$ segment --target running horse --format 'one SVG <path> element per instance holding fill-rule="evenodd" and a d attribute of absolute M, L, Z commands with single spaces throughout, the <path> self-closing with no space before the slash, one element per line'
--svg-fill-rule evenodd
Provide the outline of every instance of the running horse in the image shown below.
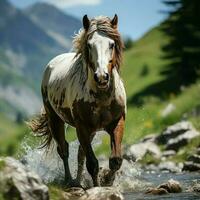
<path fill-rule="evenodd" d="M 48 64 L 44 73 L 41 88 L 44 108 L 40 115 L 30 121 L 29 125 L 34 132 L 41 136 L 46 136 L 43 146 L 49 146 L 53 138 L 56 141 L 58 154 L 63 160 L 65 172 L 65 180 L 68 187 L 79 186 L 85 158 L 86 156 L 86 166 L 88 171 L 92 178 L 94 186 L 99 186 L 98 174 L 99 170 L 99 165 L 92 148 L 91 143 L 95 133 L 100 130 L 104 130 L 110 135 L 111 151 L 111 155 L 109 161 L 110 174 L 114 174 L 120 167 L 122 163 L 121 144 L 123 135 L 126 110 L 126 95 L 123 83 L 120 77 L 120 68 L 122 57 L 123 43 L 117 29 L 118 21 L 117 15 L 112 19 L 102 16 L 91 19 L 89 19 L 86 14 L 83 18 L 83 27 L 74 38 L 73 43 L 74 52 L 59 55 L 51 60 Z M 68 149 L 69 145 L 65 139 L 65 133 L 64 124 L 66 123 L 75 127 L 78 139 L 80 143 L 78 153 L 78 166 L 77 175 L 75 179 L 71 177 L 68 161 L 69 152 Z"/>

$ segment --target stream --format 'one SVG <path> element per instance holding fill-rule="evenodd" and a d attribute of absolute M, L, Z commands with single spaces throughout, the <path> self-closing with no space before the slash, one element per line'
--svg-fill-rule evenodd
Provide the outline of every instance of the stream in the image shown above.
<path fill-rule="evenodd" d="M 200 199 L 200 193 L 188 192 L 187 193 L 187 189 L 196 181 L 200 182 L 200 173 L 185 173 L 150 172 L 144 171 L 135 163 L 131 163 L 125 160 L 124 159 L 121 169 L 117 175 L 113 186 L 116 187 L 123 193 L 125 200 L 163 200 L 167 199 L 178 200 L 195 200 Z M 56 145 L 52 145 L 51 153 L 46 153 L 44 149 L 39 149 L 36 147 L 31 147 L 27 137 L 22 143 L 22 148 L 24 153 L 23 160 L 31 170 L 35 171 L 43 180 L 46 184 L 49 183 L 54 182 L 58 183 L 63 181 L 64 174 L 64 170 L 63 163 L 57 153 L 56 149 Z M 173 193 L 165 195 L 159 196 L 144 194 L 148 187 L 155 187 L 162 183 L 166 182 L 170 179 L 178 180 L 182 186 L 183 192 L 179 193 Z M 78 140 L 70 143 L 69 148 L 70 155 L 69 158 L 70 169 L 73 176 L 75 176 L 76 172 L 77 162 Z M 91 179 L 85 168 L 83 175 L 83 180 L 82 185 L 89 182 L 92 183 Z M 104 168 L 108 168 L 108 159 L 103 158 L 99 158 L 100 166 Z M 99 137 L 102 136 L 97 136 L 93 143 L 93 146 L 97 146 L 101 144 Z"/>
<path fill-rule="evenodd" d="M 200 173 L 178 173 L 180 174 L 162 172 L 158 174 L 159 173 L 147 173 L 143 172 L 140 178 L 154 185 L 155 186 L 157 186 L 162 183 L 167 182 L 168 180 L 172 178 L 180 182 L 183 190 L 183 192 L 179 193 L 172 193 L 165 195 L 159 196 L 161 195 L 155 196 L 157 195 L 144 194 L 144 191 L 138 191 L 130 192 L 132 191 L 126 192 L 124 194 L 125 200 L 199 200 L 200 198 L 200 194 L 198 193 L 190 192 L 186 192 L 186 191 L 192 184 L 194 180 L 200 181 Z"/>

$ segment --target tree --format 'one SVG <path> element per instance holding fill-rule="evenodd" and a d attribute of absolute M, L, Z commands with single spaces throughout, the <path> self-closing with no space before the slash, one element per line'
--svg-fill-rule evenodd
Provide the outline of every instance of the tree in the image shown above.
<path fill-rule="evenodd" d="M 198 77 L 198 75 L 200 68 L 200 0 L 163 0 L 164 4 L 171 8 L 169 12 L 169 18 L 163 24 L 162 29 L 169 37 L 169 43 L 163 47 L 164 54 L 164 58 L 169 60 L 169 63 L 163 72 L 165 74 L 170 78 L 177 78 L 181 84 L 188 84 L 195 81 Z"/>

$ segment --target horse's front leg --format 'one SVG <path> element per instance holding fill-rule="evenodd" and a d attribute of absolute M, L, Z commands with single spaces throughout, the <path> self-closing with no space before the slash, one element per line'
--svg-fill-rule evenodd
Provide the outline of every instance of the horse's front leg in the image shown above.
<path fill-rule="evenodd" d="M 109 185 L 109 186 L 113 184 L 115 178 L 115 174 L 117 170 L 119 170 L 122 164 L 122 160 L 121 145 L 122 140 L 124 131 L 125 120 L 125 116 L 123 114 L 120 119 L 114 122 L 107 127 L 106 130 L 110 135 L 111 153 L 111 155 L 109 159 L 109 165 L 110 171 L 105 175 L 103 185 Z"/>
<path fill-rule="evenodd" d="M 82 178 L 82 174 L 84 166 L 85 156 L 85 154 L 81 145 L 79 145 L 78 154 L 77 158 L 78 164 L 77 174 L 76 179 L 78 182 L 81 182 Z"/>
<path fill-rule="evenodd" d="M 76 128 L 78 138 L 81 146 L 85 154 L 86 158 L 86 166 L 88 171 L 91 176 L 93 181 L 93 185 L 95 186 L 99 186 L 98 174 L 99 170 L 99 166 L 98 161 L 94 153 L 91 145 L 91 141 L 93 137 L 92 132 L 87 128 L 79 123 L 77 127 Z"/>

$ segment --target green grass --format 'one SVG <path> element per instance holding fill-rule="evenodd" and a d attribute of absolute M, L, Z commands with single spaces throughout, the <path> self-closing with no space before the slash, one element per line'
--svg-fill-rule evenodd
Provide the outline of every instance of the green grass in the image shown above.
<path fill-rule="evenodd" d="M 17 156 L 18 149 L 20 148 L 20 142 L 27 133 L 28 135 L 28 130 L 26 126 L 23 124 L 18 124 L 7 118 L 4 115 L 0 114 L 0 156 Z"/>

